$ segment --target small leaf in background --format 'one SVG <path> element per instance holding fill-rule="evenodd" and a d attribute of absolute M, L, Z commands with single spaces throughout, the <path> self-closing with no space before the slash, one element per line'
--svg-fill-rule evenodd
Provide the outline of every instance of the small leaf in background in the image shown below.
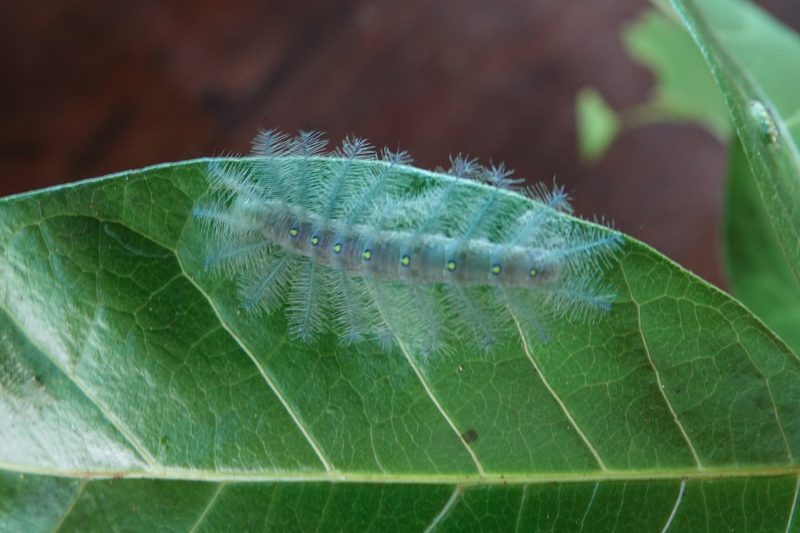
<path fill-rule="evenodd" d="M 622 34 L 627 50 L 632 57 L 652 70 L 656 83 L 650 101 L 641 107 L 654 108 L 662 112 L 661 119 L 682 120 L 700 122 L 721 139 L 727 139 L 732 131 L 730 116 L 721 93 L 703 57 L 691 37 L 681 25 L 657 10 L 652 9 L 644 12 L 637 21 L 624 28 Z M 629 113 L 641 115 L 645 111 L 633 109 Z"/>
<path fill-rule="evenodd" d="M 583 88 L 576 98 L 578 143 L 583 160 L 591 162 L 602 157 L 620 131 L 660 122 L 690 121 L 705 127 L 720 139 L 727 140 L 732 130 L 729 113 L 721 93 L 700 51 L 682 25 L 656 9 L 643 11 L 641 16 L 623 29 L 622 36 L 625 46 L 632 58 L 651 69 L 655 79 L 655 85 L 648 101 L 617 113 L 613 112 L 594 88 Z"/>
<path fill-rule="evenodd" d="M 586 161 L 593 161 L 598 159 L 603 155 L 614 140 L 620 129 L 620 120 L 616 113 L 605 101 L 600 93 L 591 87 L 585 87 L 578 93 L 576 101 L 576 108 L 578 143 L 581 157 Z"/>

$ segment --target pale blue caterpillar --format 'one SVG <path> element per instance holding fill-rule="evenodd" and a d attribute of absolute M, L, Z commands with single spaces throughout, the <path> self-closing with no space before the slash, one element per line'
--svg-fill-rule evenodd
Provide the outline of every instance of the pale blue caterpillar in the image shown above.
<path fill-rule="evenodd" d="M 253 162 L 249 169 L 216 163 L 209 165 L 210 194 L 195 208 L 195 216 L 205 223 L 211 239 L 206 265 L 237 277 L 243 308 L 271 313 L 285 307 L 292 335 L 310 343 L 329 330 L 348 343 L 369 339 L 392 340 L 425 353 L 465 341 L 490 349 L 500 338 L 524 327 L 543 333 L 550 317 L 566 314 L 573 318 L 609 310 L 615 294 L 601 280 L 620 243 L 618 235 L 604 228 L 579 224 L 559 213 L 570 211 L 566 196 L 560 188 L 551 193 L 542 187 L 525 190 L 527 197 L 508 188 L 515 183 L 503 166 L 487 168 L 458 156 L 447 173 L 409 173 L 407 154 L 385 150 L 379 158 L 364 140 L 348 138 L 338 150 L 323 155 L 324 142 L 316 132 L 302 132 L 292 140 L 275 131 L 262 132 L 254 141 Z"/>

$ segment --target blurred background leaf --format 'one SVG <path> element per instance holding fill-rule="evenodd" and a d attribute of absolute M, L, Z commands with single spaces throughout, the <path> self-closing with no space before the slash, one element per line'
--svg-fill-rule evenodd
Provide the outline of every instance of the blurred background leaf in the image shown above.
<path fill-rule="evenodd" d="M 655 82 L 648 101 L 625 109 L 615 118 L 615 128 L 603 127 L 613 110 L 609 109 L 597 92 L 585 89 L 579 93 L 576 101 L 578 138 L 582 156 L 587 160 L 596 160 L 604 154 L 621 128 L 630 129 L 656 123 L 682 121 L 699 123 L 707 128 L 723 142 L 727 142 L 732 130 L 729 113 L 723 97 L 701 53 L 681 23 L 656 9 L 650 9 L 642 12 L 637 19 L 627 24 L 622 30 L 622 38 L 629 56 L 652 70 Z M 601 107 L 609 110 L 602 116 L 592 110 Z M 594 98 L 586 99 L 585 94 L 591 94 Z"/>
<path fill-rule="evenodd" d="M 596 90 L 586 87 L 578 93 L 576 103 L 576 113 L 579 147 L 581 151 L 581 156 L 587 161 L 592 161 L 601 158 L 613 141 L 620 130 L 621 122 L 617 114 L 607 104 Z"/>

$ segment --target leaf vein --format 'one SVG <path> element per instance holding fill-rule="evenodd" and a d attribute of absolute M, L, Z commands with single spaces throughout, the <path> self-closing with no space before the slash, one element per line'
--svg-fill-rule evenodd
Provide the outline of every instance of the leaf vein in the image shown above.
<path fill-rule="evenodd" d="M 632 302 L 636 307 L 637 313 L 638 331 L 651 368 L 655 375 L 658 389 L 672 415 L 674 420 L 690 449 L 699 470 L 704 470 L 704 467 L 695 448 L 695 447 L 667 396 L 662 383 L 660 374 L 653 361 L 647 341 L 644 334 L 642 322 L 641 305 L 632 297 Z M 630 288 L 630 283 L 627 278 L 627 274 L 623 267 L 622 272 L 626 282 Z"/>
<path fill-rule="evenodd" d="M 209 511 L 213 506 L 216 502 L 219 496 L 223 489 L 227 486 L 228 482 L 223 482 L 219 484 L 217 489 L 210 499 L 208 503 L 202 512 L 193 526 L 189 531 L 189 533 L 194 533 L 202 522 Z"/>
<path fill-rule="evenodd" d="M 396 337 L 397 343 L 409 364 L 414 371 L 423 387 L 430 398 L 441 414 L 456 434 L 472 458 L 481 477 L 485 475 L 483 467 L 473 449 L 463 439 L 460 432 L 454 422 L 447 413 L 434 394 L 423 374 L 421 370 L 414 360 L 410 352 L 401 338 Z M 383 319 L 387 324 L 389 323 L 382 308 L 378 305 L 377 308 Z M 373 300 L 378 303 L 381 299 L 375 298 L 373 292 Z M 368 287 L 372 293 L 371 285 L 367 284 Z"/>
<path fill-rule="evenodd" d="M 56 533 L 61 527 L 71 513 L 76 504 L 80 497 L 84 489 L 88 482 L 88 479 L 84 478 L 80 483 L 75 492 L 69 504 L 65 509 L 52 531 L 52 533 Z"/>
<path fill-rule="evenodd" d="M 155 460 L 148 450 L 135 440 L 132 435 L 128 433 L 125 426 L 95 398 L 73 374 L 56 362 L 56 360 L 37 341 L 35 336 L 31 335 L 19 322 L 14 314 L 10 312 L 5 303 L 1 303 L 0 307 L 19 330 L 25 334 L 26 338 L 72 382 L 98 409 L 109 422 L 133 448 L 148 465 L 153 470 L 157 470 Z"/>
<path fill-rule="evenodd" d="M 519 532 L 520 523 L 525 501 L 526 499 L 528 487 L 529 485 L 525 484 L 523 487 L 518 514 L 516 522 L 515 533 Z"/>
<path fill-rule="evenodd" d="M 457 501 L 464 489 L 463 485 L 456 485 L 450 499 L 447 501 L 442 509 L 433 520 L 429 526 L 425 529 L 423 533 L 431 533 L 436 527 L 448 514 Z"/>
<path fill-rule="evenodd" d="M 800 492 L 800 475 L 798 475 L 794 495 L 793 502 L 791 507 L 787 525 L 786 529 L 786 533 L 789 533 L 791 529 L 794 514 L 796 509 L 798 497 L 798 493 Z"/>
<path fill-rule="evenodd" d="M 579 426 L 567 408 L 563 401 L 550 385 L 534 358 L 529 348 L 526 336 L 516 315 L 510 307 L 507 307 L 521 338 L 525 354 L 533 366 L 539 377 L 551 395 L 559 405 L 569 421 L 597 461 L 602 471 L 607 472 L 608 470 L 599 453 Z"/>
<path fill-rule="evenodd" d="M 734 328 L 737 339 L 742 347 L 748 358 L 755 368 L 763 378 L 773 407 L 774 416 L 786 447 L 789 458 L 792 458 L 792 450 L 779 416 L 777 404 L 773 396 L 769 378 L 763 372 L 756 363 L 754 358 L 745 344 L 741 342 L 738 331 Z"/>
<path fill-rule="evenodd" d="M 179 255 L 176 252 L 176 258 L 181 269 L 186 277 L 206 299 L 223 327 L 231 336 L 248 356 L 259 371 L 264 379 L 282 404 L 290 416 L 315 452 L 328 473 L 335 472 L 330 462 L 323 452 L 319 444 L 315 441 L 310 432 L 301 421 L 299 416 L 290 405 L 288 401 L 281 392 L 272 378 L 264 366 L 263 367 L 252 352 L 226 322 L 210 295 L 201 287 L 194 280 L 188 273 Z"/>
<path fill-rule="evenodd" d="M 686 479 L 682 480 L 682 481 L 677 499 L 672 511 L 661 533 L 666 533 L 671 525 L 677 513 L 680 504 L 684 495 L 686 486 Z"/>

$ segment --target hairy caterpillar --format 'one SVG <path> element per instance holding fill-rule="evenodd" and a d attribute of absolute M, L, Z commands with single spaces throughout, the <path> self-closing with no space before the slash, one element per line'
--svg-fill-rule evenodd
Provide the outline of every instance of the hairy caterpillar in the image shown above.
<path fill-rule="evenodd" d="M 571 211 L 563 189 L 528 188 L 520 194 L 509 189 L 516 183 L 502 165 L 485 168 L 462 156 L 452 158 L 449 172 L 427 173 L 409 167 L 406 153 L 384 150 L 380 156 L 363 139 L 347 138 L 339 149 L 323 154 L 325 143 L 317 132 L 302 132 L 294 139 L 273 130 L 262 132 L 253 142 L 252 165 L 246 168 L 217 162 L 209 164 L 210 193 L 193 211 L 204 224 L 211 240 L 206 265 L 238 278 L 238 295 L 245 309 L 271 313 L 285 306 L 292 335 L 310 343 L 326 331 L 335 331 L 346 344 L 366 339 L 401 340 L 407 346 L 425 353 L 465 340 L 481 348 L 489 348 L 502 336 L 522 326 L 544 333 L 548 318 L 564 313 L 578 319 L 609 308 L 615 294 L 600 281 L 619 244 L 619 236 L 603 228 L 579 225 L 560 214 Z"/>

